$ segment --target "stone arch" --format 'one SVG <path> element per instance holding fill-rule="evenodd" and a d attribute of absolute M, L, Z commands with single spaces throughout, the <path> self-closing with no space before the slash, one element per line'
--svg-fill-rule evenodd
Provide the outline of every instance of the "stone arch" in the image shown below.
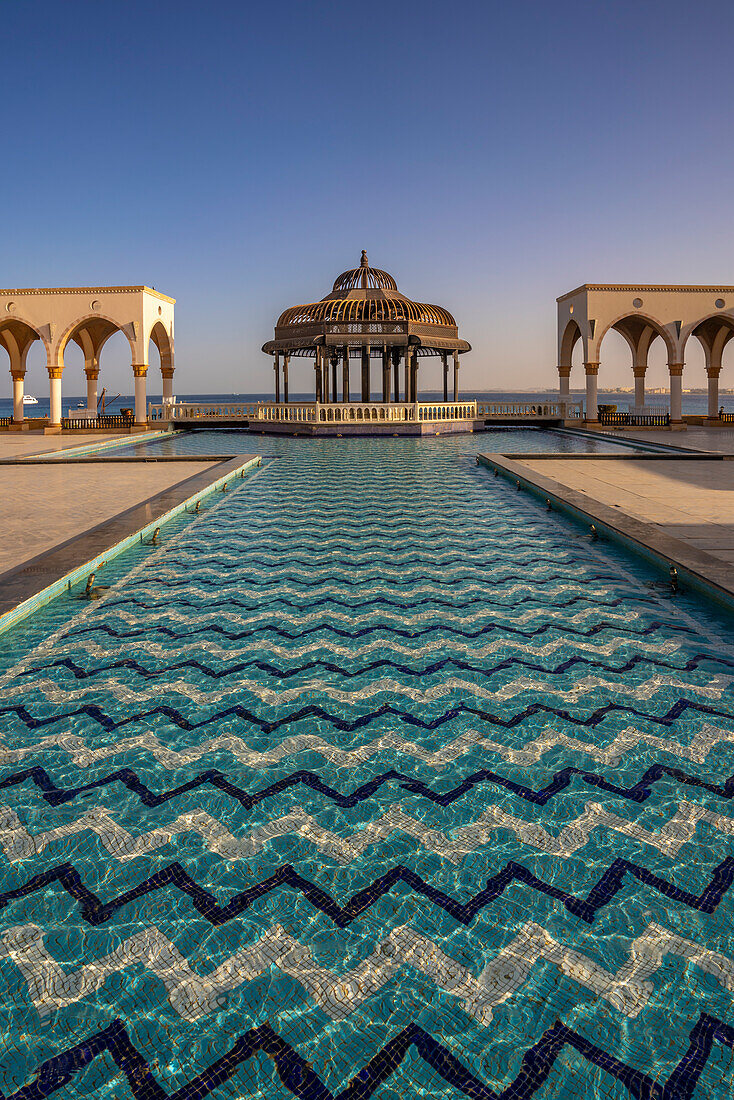
<path fill-rule="evenodd" d="M 62 334 L 49 361 L 49 372 L 51 392 L 51 423 L 59 423 L 61 417 L 62 377 L 65 366 L 65 352 L 71 342 L 75 343 L 82 351 L 84 358 L 84 371 L 86 378 L 87 400 L 86 410 L 80 411 L 79 416 L 96 417 L 98 412 L 98 390 L 99 362 L 102 350 L 111 337 L 120 331 L 128 341 L 131 354 L 131 364 L 136 365 L 135 341 L 121 324 L 104 315 L 93 313 L 76 319 Z"/>
<path fill-rule="evenodd" d="M 573 318 L 569 318 L 560 341 L 559 366 L 571 369 L 573 351 L 578 340 L 581 340 L 584 347 L 584 360 L 586 360 L 586 344 L 577 321 Z"/>
<path fill-rule="evenodd" d="M 146 342 L 146 350 L 151 340 L 155 344 L 160 358 L 161 372 L 173 371 L 174 367 L 173 358 L 173 344 L 172 339 L 161 320 L 157 320 L 152 326 Z"/>
<path fill-rule="evenodd" d="M 0 320 L 0 345 L 8 353 L 13 394 L 13 423 L 21 423 L 24 419 L 24 384 L 28 352 L 35 341 L 40 341 L 44 348 L 48 362 L 48 344 L 38 329 L 24 319 L 12 314 Z"/>
<path fill-rule="evenodd" d="M 0 321 L 0 345 L 5 348 L 9 356 L 11 372 L 17 371 L 25 372 L 25 361 L 30 346 L 37 340 L 41 341 L 48 355 L 48 343 L 37 328 L 25 320 L 14 315 L 10 315 Z"/>
<path fill-rule="evenodd" d="M 634 345 L 640 340 L 646 339 L 646 350 L 649 351 L 650 344 L 658 337 L 662 338 L 667 350 L 669 364 L 678 362 L 679 351 L 671 334 L 664 325 L 651 316 L 637 311 L 633 312 L 628 311 L 622 314 L 606 325 L 595 338 L 589 349 L 589 361 L 599 361 L 601 348 L 604 338 L 611 328 L 621 333 L 634 352 Z"/>
<path fill-rule="evenodd" d="M 106 316 L 95 313 L 81 317 L 68 327 L 57 342 L 52 364 L 53 369 L 63 371 L 64 367 L 64 352 L 70 340 L 74 340 L 86 354 L 85 342 L 88 348 L 94 346 L 96 350 L 97 358 L 104 345 L 115 332 L 121 331 L 130 344 L 131 362 L 135 363 L 136 351 L 134 338 L 127 332 L 123 326 Z"/>
<path fill-rule="evenodd" d="M 695 337 L 704 349 L 707 369 L 721 367 L 721 356 L 725 347 L 734 336 L 734 317 L 725 313 L 713 313 L 706 316 L 693 325 L 689 325 L 681 337 L 681 346 L 683 353 L 691 336 Z"/>
<path fill-rule="evenodd" d="M 682 346 L 684 350 L 691 336 L 695 337 L 703 348 L 707 378 L 707 413 L 709 420 L 719 420 L 719 380 L 725 348 L 734 337 L 734 317 L 725 313 L 712 313 L 687 328 L 682 337 Z"/>

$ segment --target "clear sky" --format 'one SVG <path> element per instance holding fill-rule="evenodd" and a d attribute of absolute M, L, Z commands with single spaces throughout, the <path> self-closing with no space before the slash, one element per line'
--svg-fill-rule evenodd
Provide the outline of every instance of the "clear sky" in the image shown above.
<path fill-rule="evenodd" d="M 475 350 L 462 361 L 466 388 L 523 388 L 556 384 L 555 297 L 585 281 L 734 282 L 732 37 L 734 8 L 730 2 L 489 0 L 253 3 L 223 0 L 3 0 L 2 286 L 146 283 L 176 297 L 176 392 L 266 390 L 272 383 L 272 364 L 259 350 L 283 307 L 323 297 L 340 271 L 356 265 L 364 247 L 373 265 L 388 269 L 408 296 L 448 306 Z M 118 335 L 103 355 L 101 382 L 130 392 L 125 339 Z M 626 355 L 610 333 L 599 383 L 632 382 Z M 82 373 L 71 350 L 63 392 L 82 393 Z M 35 359 L 27 388 L 46 390 Z"/>

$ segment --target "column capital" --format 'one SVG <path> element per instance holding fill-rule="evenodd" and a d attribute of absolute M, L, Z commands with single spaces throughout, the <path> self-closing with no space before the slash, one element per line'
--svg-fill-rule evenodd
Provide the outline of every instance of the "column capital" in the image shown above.
<path fill-rule="evenodd" d="M 637 379 L 638 378 L 645 378 L 647 366 L 633 366 L 633 377 Z"/>
<path fill-rule="evenodd" d="M 92 380 L 96 381 L 99 376 L 99 368 L 85 368 L 85 373 L 88 380 Z"/>
<path fill-rule="evenodd" d="M 174 367 L 161 367 L 161 373 L 163 378 L 168 378 L 172 379 L 174 375 Z"/>
<path fill-rule="evenodd" d="M 15 369 L 11 368 L 10 372 L 13 382 L 23 381 L 26 373 L 24 369 Z"/>
<path fill-rule="evenodd" d="M 148 369 L 148 364 L 132 364 L 132 368 L 134 377 L 146 377 Z"/>
<path fill-rule="evenodd" d="M 560 365 L 557 368 L 559 376 L 567 378 L 570 377 L 571 369 L 570 365 L 566 366 Z"/>
<path fill-rule="evenodd" d="M 706 370 L 708 378 L 713 378 L 718 379 L 720 375 L 721 369 L 721 365 L 717 366 L 707 366 Z"/>
<path fill-rule="evenodd" d="M 684 365 L 683 363 L 669 363 L 668 366 L 669 374 L 672 376 L 682 376 Z"/>
<path fill-rule="evenodd" d="M 594 376 L 598 375 L 599 367 L 600 365 L 598 361 L 596 362 L 591 361 L 584 364 L 584 368 L 586 376 Z"/>
<path fill-rule="evenodd" d="M 47 367 L 48 375 L 50 379 L 62 379 L 63 367 L 59 366 L 51 367 Z"/>

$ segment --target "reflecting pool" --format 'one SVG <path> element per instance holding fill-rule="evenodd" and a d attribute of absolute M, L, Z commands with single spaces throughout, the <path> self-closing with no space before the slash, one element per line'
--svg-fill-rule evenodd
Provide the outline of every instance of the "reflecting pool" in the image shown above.
<path fill-rule="evenodd" d="M 163 1097 L 444 1098 L 729 1097 L 734 1083 L 734 929 L 732 925 L 732 637 L 730 621 L 684 594 L 672 598 L 645 566 L 583 532 L 475 463 L 477 451 L 542 450 L 546 433 L 512 432 L 438 439 L 296 440 L 198 432 L 148 446 L 180 453 L 263 453 L 262 468 L 163 529 L 160 546 L 137 547 L 105 568 L 107 591 L 93 603 L 72 592 L 0 639 L 1 933 L 0 1089 L 6 1097 Z M 590 442 L 557 435 L 558 448 Z"/>

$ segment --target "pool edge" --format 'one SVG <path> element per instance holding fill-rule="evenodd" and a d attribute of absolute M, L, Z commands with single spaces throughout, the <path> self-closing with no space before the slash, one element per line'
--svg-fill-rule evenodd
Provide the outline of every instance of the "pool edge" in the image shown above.
<path fill-rule="evenodd" d="M 209 495 L 234 478 L 262 462 L 261 455 L 236 455 L 193 475 L 61 544 L 17 566 L 0 577 L 0 608 L 4 602 L 1 590 L 37 563 L 39 572 L 43 567 L 40 563 L 47 562 L 46 570 L 53 570 L 53 555 L 73 556 L 75 549 L 84 547 L 92 537 L 97 544 L 114 539 L 91 556 L 82 553 L 82 560 L 62 573 L 54 580 L 26 597 L 22 596 L 0 615 L 0 633 L 4 632 L 67 590 L 74 584 L 148 535 L 180 514 L 192 501 Z M 120 527 L 126 531 L 120 539 Z M 139 522 L 145 513 L 145 522 Z M 217 476 L 209 480 L 214 472 Z"/>
<path fill-rule="evenodd" d="M 586 525 L 594 524 L 598 533 L 621 545 L 667 575 L 671 565 L 676 566 L 679 582 L 734 613 L 734 571 L 725 561 L 662 532 L 654 526 L 570 488 L 555 480 L 527 470 L 520 462 L 498 453 L 477 454 L 477 463 L 493 470 L 544 500 L 550 500 L 557 510 L 577 522 Z"/>

